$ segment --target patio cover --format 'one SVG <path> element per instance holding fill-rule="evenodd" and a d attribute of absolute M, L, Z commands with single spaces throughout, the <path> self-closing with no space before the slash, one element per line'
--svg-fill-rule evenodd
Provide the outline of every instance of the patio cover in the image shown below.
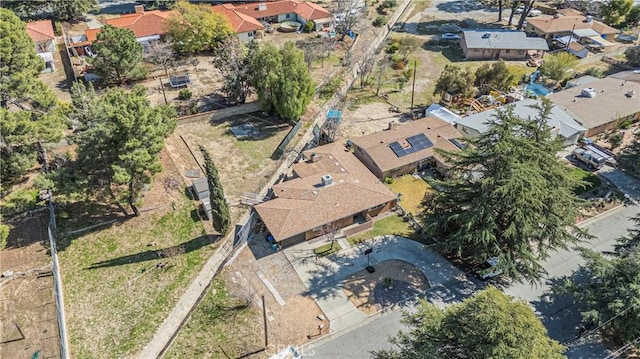
<path fill-rule="evenodd" d="M 599 33 L 590 28 L 587 28 L 583 29 L 576 29 L 571 32 L 579 38 L 588 37 L 590 38 L 594 36 L 600 37 Z"/>
<path fill-rule="evenodd" d="M 608 41 L 599 36 L 591 36 L 588 38 L 595 42 L 600 44 L 605 47 L 615 46 L 617 44 Z"/>

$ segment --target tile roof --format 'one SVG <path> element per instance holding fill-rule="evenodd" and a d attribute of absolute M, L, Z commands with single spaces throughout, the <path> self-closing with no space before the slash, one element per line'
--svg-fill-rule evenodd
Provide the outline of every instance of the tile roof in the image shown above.
<path fill-rule="evenodd" d="M 465 43 L 467 48 L 474 49 L 505 49 L 528 50 L 549 50 L 548 45 L 544 39 L 538 38 L 527 37 L 524 32 L 515 30 L 487 30 L 479 29 L 475 30 L 464 30 L 462 39 Z"/>
<path fill-rule="evenodd" d="M 284 0 L 282 1 L 276 1 L 257 4 L 258 3 L 253 3 L 235 6 L 235 10 L 242 13 L 257 19 L 267 17 L 290 13 L 295 13 L 306 20 L 316 20 L 328 18 L 332 18 L 332 14 L 318 5 L 311 2 L 301 2 L 297 0 Z M 260 10 L 258 5 L 263 5 L 267 8 L 263 10 Z"/>
<path fill-rule="evenodd" d="M 542 35 L 551 33 L 564 32 L 571 32 L 575 25 L 575 30 L 584 29 L 591 29 L 600 34 L 616 34 L 620 31 L 594 19 L 590 22 L 586 22 L 586 17 L 583 15 L 573 15 L 571 16 L 560 16 L 556 18 L 552 16 L 543 16 L 527 19 L 527 23 L 535 30 Z"/>
<path fill-rule="evenodd" d="M 40 20 L 42 21 L 26 22 L 26 30 L 29 36 L 36 42 L 45 41 L 55 39 L 55 36 L 51 20 Z"/>
<path fill-rule="evenodd" d="M 126 14 L 116 18 L 106 20 L 106 24 L 121 28 L 126 28 L 133 31 L 137 39 L 140 38 L 155 35 L 162 35 L 166 33 L 164 22 L 169 17 L 174 15 L 174 11 L 166 11 L 154 10 L 152 11 L 145 11 L 140 13 Z"/>
<path fill-rule="evenodd" d="M 399 125 L 394 129 L 381 131 L 368 135 L 351 139 L 352 143 L 367 152 L 370 157 L 379 169 L 384 172 L 425 159 L 436 156 L 434 149 L 437 148 L 450 151 L 454 151 L 459 149 L 449 140 L 461 137 L 460 133 L 450 124 L 436 117 L 432 116 L 410 122 L 405 124 Z M 389 146 L 393 142 L 405 143 L 408 137 L 423 133 L 433 144 L 433 146 L 415 152 L 399 158 Z"/>
<path fill-rule="evenodd" d="M 567 110 L 575 116 L 576 121 L 586 128 L 592 129 L 610 122 L 615 119 L 640 112 L 640 83 L 611 77 L 610 77 L 588 83 L 588 85 L 575 87 L 551 94 L 547 97 L 555 104 Z M 586 87 L 594 88 L 597 95 L 593 98 L 580 97 L 582 91 Z M 633 90 L 633 96 L 626 96 Z"/>
<path fill-rule="evenodd" d="M 235 10 L 233 5 L 229 4 L 218 5 L 212 6 L 212 11 L 221 14 L 227 18 L 232 28 L 236 34 L 243 33 L 260 30 L 264 30 L 264 26 L 257 20 L 248 15 L 247 15 Z"/>
<path fill-rule="evenodd" d="M 314 152 L 316 157 L 316 162 L 307 161 L 294 164 L 293 170 L 299 177 L 273 186 L 273 190 L 275 198 L 254 206 L 263 221 L 276 240 L 282 240 L 308 231 L 334 221 L 351 216 L 382 204 L 395 200 L 396 196 L 350 152 L 341 143 L 332 143 L 303 152 L 308 160 Z M 331 175 L 334 181 L 332 185 L 322 186 L 321 177 L 327 174 Z"/>

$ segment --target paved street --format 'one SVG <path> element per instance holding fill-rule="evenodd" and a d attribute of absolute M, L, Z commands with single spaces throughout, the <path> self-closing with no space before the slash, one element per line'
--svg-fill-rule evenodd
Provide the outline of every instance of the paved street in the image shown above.
<path fill-rule="evenodd" d="M 544 265 L 549 273 L 549 280 L 535 287 L 525 284 L 514 284 L 505 289 L 506 293 L 529 301 L 548 329 L 550 336 L 569 346 L 568 358 L 573 359 L 605 358 L 608 351 L 592 337 L 576 341 L 576 327 L 580 322 L 579 307 L 566 297 L 558 297 L 548 293 L 549 284 L 565 276 L 575 275 L 576 280 L 580 280 L 579 275 L 575 273 L 583 262 L 575 250 L 555 252 Z M 368 321 L 361 325 L 323 339 L 305 348 L 305 357 L 334 359 L 345 358 L 369 358 L 371 351 L 392 348 L 386 338 L 405 327 L 400 323 L 401 313 L 394 311 Z M 633 225 L 629 218 L 635 216 L 640 210 L 638 206 L 621 207 L 584 225 L 595 238 L 582 246 L 601 251 L 611 251 L 616 239 L 626 234 L 627 229 Z M 461 300 L 469 296 L 475 291 L 482 289 L 483 284 L 459 278 L 431 289 L 427 294 L 430 301 L 439 305 L 444 305 Z M 411 310 L 413 304 L 409 303 L 404 309 Z"/>

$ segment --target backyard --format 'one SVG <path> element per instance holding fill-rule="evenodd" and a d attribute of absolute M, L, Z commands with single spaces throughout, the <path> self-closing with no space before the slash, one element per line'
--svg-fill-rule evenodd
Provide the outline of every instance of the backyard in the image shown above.
<path fill-rule="evenodd" d="M 348 237 L 347 240 L 352 246 L 377 236 L 388 235 L 395 235 L 408 238 L 417 238 L 417 235 L 409 223 L 399 216 L 394 214 L 392 214 L 381 219 L 376 220 L 371 230 Z"/>
<path fill-rule="evenodd" d="M 403 208 L 414 216 L 417 216 L 421 211 L 421 204 L 425 196 L 431 189 L 428 183 L 423 178 L 414 176 L 410 174 L 407 174 L 401 177 L 392 179 L 392 182 L 388 185 L 393 192 L 401 196 L 399 203 Z"/>

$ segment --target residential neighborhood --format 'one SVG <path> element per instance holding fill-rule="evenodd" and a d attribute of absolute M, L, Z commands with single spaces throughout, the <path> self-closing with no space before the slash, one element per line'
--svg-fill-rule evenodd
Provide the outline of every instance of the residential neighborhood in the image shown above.
<path fill-rule="evenodd" d="M 640 2 L 633 0 L 365 0 L 202 1 L 198 0 L 0 1 L 0 322 L 0 358 L 441 358 L 634 358 L 640 355 Z"/>

